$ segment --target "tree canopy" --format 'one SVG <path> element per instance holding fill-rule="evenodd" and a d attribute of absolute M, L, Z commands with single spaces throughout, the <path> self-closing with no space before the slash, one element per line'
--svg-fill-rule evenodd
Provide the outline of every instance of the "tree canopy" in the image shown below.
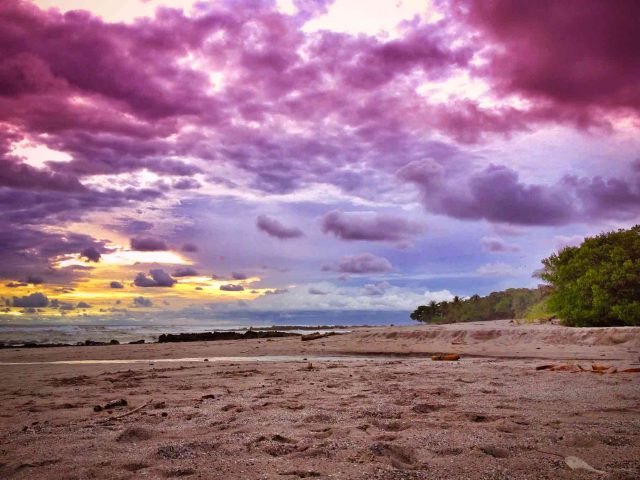
<path fill-rule="evenodd" d="M 640 224 L 631 228 L 605 233 L 587 239 L 578 247 L 567 247 L 542 261 L 544 267 L 539 277 L 551 285 L 552 289 L 547 305 L 568 325 L 580 326 L 640 325 Z"/>

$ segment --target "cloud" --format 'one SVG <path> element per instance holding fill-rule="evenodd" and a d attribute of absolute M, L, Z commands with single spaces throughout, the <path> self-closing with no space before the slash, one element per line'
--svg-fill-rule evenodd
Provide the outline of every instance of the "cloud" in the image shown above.
<path fill-rule="evenodd" d="M 232 272 L 231 275 L 232 279 L 235 280 L 245 280 L 249 277 L 245 274 L 240 272 Z"/>
<path fill-rule="evenodd" d="M 374 296 L 372 297 L 383 296 L 392 286 L 387 282 L 383 282 L 376 284 L 365 284 L 362 289 L 362 294 L 368 296 Z"/>
<path fill-rule="evenodd" d="M 91 305 L 83 301 L 82 301 L 77 304 L 77 308 L 82 309 L 86 309 L 91 308 Z"/>
<path fill-rule="evenodd" d="M 283 289 L 278 289 L 268 290 L 264 292 L 264 295 L 281 295 L 289 292 L 289 290 L 285 288 L 281 288 Z"/>
<path fill-rule="evenodd" d="M 188 267 L 182 267 L 184 268 L 180 268 L 173 272 L 173 277 L 185 277 L 198 276 L 199 274 L 194 268 Z"/>
<path fill-rule="evenodd" d="M 218 288 L 222 291 L 236 292 L 245 290 L 244 286 L 237 284 L 223 284 Z"/>
<path fill-rule="evenodd" d="M 24 282 L 15 282 L 11 281 L 4 285 L 9 288 L 14 288 L 25 287 L 29 285 L 28 283 Z"/>
<path fill-rule="evenodd" d="M 481 276 L 490 277 L 504 277 L 517 276 L 523 273 L 518 270 L 509 264 L 501 262 L 496 262 L 483 265 L 481 267 L 477 268 L 476 273 Z"/>
<path fill-rule="evenodd" d="M 337 237 L 346 240 L 384 241 L 389 242 L 406 242 L 412 236 L 422 232 L 423 228 L 415 222 L 397 216 L 372 212 L 344 212 L 335 210 L 326 214 L 322 219 L 322 230 L 326 233 L 331 233 Z"/>
<path fill-rule="evenodd" d="M 308 293 L 312 295 L 321 295 L 323 296 L 329 294 L 329 292 L 315 287 L 311 287 L 308 289 Z"/>
<path fill-rule="evenodd" d="M 140 220 L 133 219 L 129 217 L 124 216 L 119 218 L 119 223 L 109 226 L 112 228 L 125 234 L 132 235 L 137 235 L 150 230 L 153 228 L 153 224 L 149 222 Z"/>
<path fill-rule="evenodd" d="M 193 244 L 189 243 L 184 243 L 181 249 L 183 252 L 192 253 L 197 252 L 198 250 L 197 246 Z"/>
<path fill-rule="evenodd" d="M 139 297 L 134 297 L 132 303 L 133 301 L 132 306 L 137 307 L 151 307 L 153 304 L 151 300 L 147 298 L 142 296 L 137 296 Z"/>
<path fill-rule="evenodd" d="M 110 284 L 110 288 L 115 289 L 120 289 L 124 288 L 124 286 L 121 282 L 115 281 L 111 281 Z"/>
<path fill-rule="evenodd" d="M 38 292 L 26 296 L 18 297 L 13 296 L 12 303 L 13 307 L 26 308 L 31 308 L 29 307 L 38 308 L 47 307 L 49 300 L 45 294 Z"/>
<path fill-rule="evenodd" d="M 462 220 L 485 220 L 497 223 L 515 225 L 563 225 L 576 222 L 586 222 L 598 219 L 630 219 L 636 217 L 640 201 L 640 177 L 625 179 L 595 177 L 589 178 L 566 175 L 553 184 L 527 184 L 520 182 L 517 171 L 505 166 L 492 164 L 486 167 L 466 172 L 454 172 L 435 160 L 422 160 L 407 164 L 397 172 L 400 178 L 417 186 L 421 194 L 422 202 L 426 210 Z"/>
<path fill-rule="evenodd" d="M 38 285 L 44 283 L 44 279 L 42 277 L 34 275 L 28 275 L 25 281 L 27 284 Z"/>
<path fill-rule="evenodd" d="M 534 109 L 543 110 L 537 115 L 560 120 L 568 119 L 581 126 L 600 123 L 602 112 L 632 112 L 640 115 L 640 69 L 634 67 L 640 47 L 636 20 L 640 15 L 640 4 L 632 0 L 619 3 L 614 7 L 607 1 L 590 1 L 587 8 L 578 0 L 558 2 L 531 2 L 515 8 L 512 1 L 502 0 L 487 2 L 480 0 L 466 0 L 462 19 L 479 30 L 488 47 L 485 53 L 488 63 L 478 72 L 492 81 L 495 91 L 503 95 L 516 94 L 530 101 Z"/>
<path fill-rule="evenodd" d="M 262 214 L 257 217 L 256 221 L 256 225 L 259 230 L 264 232 L 273 237 L 281 239 L 288 239 L 297 238 L 303 236 L 304 234 L 299 228 L 293 227 L 287 227 L 277 220 Z"/>
<path fill-rule="evenodd" d="M 156 238 L 150 237 L 135 237 L 130 240 L 130 246 L 132 250 L 141 251 L 151 252 L 156 251 L 163 251 L 168 250 L 166 243 L 162 240 Z"/>
<path fill-rule="evenodd" d="M 321 269 L 325 271 L 333 271 L 341 273 L 354 274 L 363 274 L 380 273 L 392 270 L 392 264 L 385 258 L 376 256 L 369 253 L 365 253 L 357 255 L 343 257 L 337 265 L 326 265 Z"/>
<path fill-rule="evenodd" d="M 148 276 L 143 273 L 138 273 L 134 280 L 134 285 L 141 287 L 172 287 L 177 281 L 162 269 L 151 269 Z"/>
<path fill-rule="evenodd" d="M 501 253 L 518 252 L 522 249 L 518 245 L 509 243 L 498 237 L 491 237 L 485 236 L 481 238 L 481 243 L 483 251 L 487 252 L 496 253 Z"/>
<path fill-rule="evenodd" d="M 89 245 L 99 250 L 106 249 L 104 241 L 98 241 L 88 235 L 69 232 L 61 232 L 42 231 L 37 228 L 13 225 L 10 221 L 11 228 L 0 229 L 0 278 L 24 278 L 28 276 L 35 278 L 40 277 L 39 272 L 47 272 L 47 283 L 63 282 L 84 277 L 88 271 L 77 267 L 65 268 L 53 268 L 54 262 L 68 258 L 74 258 L 81 250 Z"/>
<path fill-rule="evenodd" d="M 81 257 L 85 258 L 89 261 L 95 262 L 99 262 L 101 257 L 101 252 L 96 248 L 92 246 L 86 248 L 81 251 Z"/>

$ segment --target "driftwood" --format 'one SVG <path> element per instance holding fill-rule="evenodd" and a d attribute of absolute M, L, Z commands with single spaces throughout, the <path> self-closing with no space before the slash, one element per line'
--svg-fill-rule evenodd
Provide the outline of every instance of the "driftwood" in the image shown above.
<path fill-rule="evenodd" d="M 107 423 L 113 420 L 118 420 L 122 418 L 126 417 L 141 410 L 146 407 L 153 402 L 150 400 L 146 402 L 146 403 L 127 412 L 117 416 L 112 416 L 108 418 L 106 418 L 96 423 L 98 424 Z"/>
<path fill-rule="evenodd" d="M 434 355 L 430 358 L 434 361 L 456 361 L 460 359 L 460 355 L 458 354 L 437 354 L 439 355 Z"/>

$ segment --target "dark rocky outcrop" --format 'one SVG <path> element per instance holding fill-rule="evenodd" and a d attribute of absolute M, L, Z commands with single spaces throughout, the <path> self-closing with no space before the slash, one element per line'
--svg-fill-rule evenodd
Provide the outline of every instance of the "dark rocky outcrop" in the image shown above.
<path fill-rule="evenodd" d="M 205 332 L 197 333 L 163 334 L 159 336 L 158 343 L 183 342 L 209 341 L 230 340 L 257 339 L 271 338 L 293 336 L 298 336 L 298 334 L 278 331 L 264 331 L 248 330 L 243 333 L 224 331 Z"/>

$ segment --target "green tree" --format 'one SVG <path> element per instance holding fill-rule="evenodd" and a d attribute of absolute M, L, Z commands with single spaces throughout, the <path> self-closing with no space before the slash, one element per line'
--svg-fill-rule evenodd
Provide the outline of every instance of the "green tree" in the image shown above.
<path fill-rule="evenodd" d="M 542 261 L 545 269 L 538 275 L 552 286 L 552 290 L 547 304 L 567 325 L 580 326 L 633 325 L 640 325 L 640 224 L 628 229 L 605 233 L 587 239 L 578 247 L 567 247 Z"/>

